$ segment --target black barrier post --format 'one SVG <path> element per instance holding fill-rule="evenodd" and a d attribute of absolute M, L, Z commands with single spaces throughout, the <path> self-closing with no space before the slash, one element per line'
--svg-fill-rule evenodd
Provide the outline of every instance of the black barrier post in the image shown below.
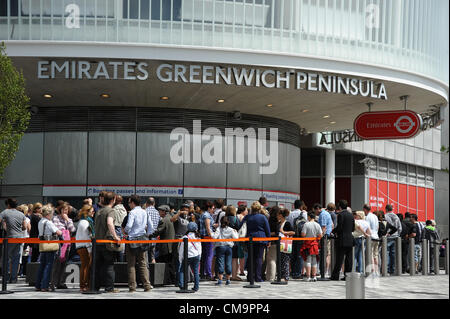
<path fill-rule="evenodd" d="M 276 265 L 277 269 L 277 280 L 272 282 L 271 284 L 282 285 L 286 285 L 289 283 L 286 281 L 283 282 L 281 279 L 281 237 L 279 237 L 276 243 L 277 255 Z"/>
<path fill-rule="evenodd" d="M 96 258 L 96 247 L 97 243 L 95 238 L 91 238 L 92 248 L 92 253 L 91 255 L 92 259 L 90 273 L 90 289 L 87 291 L 82 292 L 82 294 L 101 294 L 101 292 L 96 290 L 95 286 L 95 282 L 96 278 L 95 278 Z"/>
<path fill-rule="evenodd" d="M 319 281 L 327 281 L 331 280 L 329 278 L 325 278 L 325 272 L 326 260 L 327 244 L 327 240 L 324 235 L 321 239 L 321 248 L 319 254 L 320 252 L 320 278 L 316 279 Z"/>
<path fill-rule="evenodd" d="M 8 267 L 8 239 L 4 237 L 3 242 L 3 251 L 2 256 L 3 260 L 2 267 L 3 274 L 2 281 L 2 289 L 0 292 L 0 294 L 9 294 L 13 293 L 12 291 L 8 291 L 7 289 Z"/>
<path fill-rule="evenodd" d="M 188 290 L 189 267 L 188 258 L 188 239 L 186 236 L 183 240 L 184 247 L 183 252 L 183 259 L 184 267 L 183 271 L 184 275 L 184 279 L 183 288 L 175 292 L 178 293 L 193 293 L 196 291 L 192 290 Z"/>
<path fill-rule="evenodd" d="M 249 267 L 248 271 L 248 275 L 250 278 L 250 284 L 248 285 L 242 286 L 245 288 L 260 288 L 260 286 L 259 285 L 255 285 L 254 270 L 254 253 L 253 248 L 254 250 L 253 241 L 253 236 L 250 236 L 249 238 L 249 242 L 248 267 Z"/>

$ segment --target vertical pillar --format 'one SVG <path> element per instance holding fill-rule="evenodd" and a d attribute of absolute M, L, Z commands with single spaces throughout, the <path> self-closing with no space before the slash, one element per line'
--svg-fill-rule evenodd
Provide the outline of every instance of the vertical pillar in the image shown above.
<path fill-rule="evenodd" d="M 326 192 L 325 197 L 325 201 L 324 206 L 328 204 L 330 202 L 335 202 L 335 150 L 330 149 L 326 149 L 328 150 L 325 150 L 325 188 Z"/>

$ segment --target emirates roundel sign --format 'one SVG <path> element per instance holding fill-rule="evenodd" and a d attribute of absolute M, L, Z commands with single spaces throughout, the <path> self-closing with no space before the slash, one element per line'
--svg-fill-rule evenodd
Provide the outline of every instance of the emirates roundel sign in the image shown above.
<path fill-rule="evenodd" d="M 422 118 L 416 113 L 412 111 L 403 111 L 399 110 L 398 111 L 366 112 L 359 115 L 354 122 L 354 131 L 360 138 L 369 140 L 384 139 L 401 139 L 410 138 L 416 135 L 419 131 L 422 125 Z"/>

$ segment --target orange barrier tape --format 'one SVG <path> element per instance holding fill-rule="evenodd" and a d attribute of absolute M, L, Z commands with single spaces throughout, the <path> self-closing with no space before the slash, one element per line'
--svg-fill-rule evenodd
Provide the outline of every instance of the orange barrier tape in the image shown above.
<path fill-rule="evenodd" d="M 47 243 L 90 243 L 92 240 L 74 240 L 73 238 L 70 240 L 61 240 L 47 241 L 41 240 L 37 238 L 8 238 L 8 243 L 28 243 L 32 244 Z M 96 243 L 118 243 L 122 244 L 139 243 L 171 243 L 182 242 L 182 239 L 162 240 L 122 240 L 118 241 L 110 240 L 102 240 L 98 239 Z M 246 236 L 245 238 L 231 239 L 189 239 L 189 242 L 246 242 L 250 240 Z M 302 241 L 319 240 L 319 238 L 296 238 L 284 237 L 280 239 L 283 241 L 291 240 L 298 241 Z M 253 241 L 257 242 L 262 241 L 277 241 L 279 237 L 268 237 L 266 238 L 253 238 Z M 2 242 L 0 240 L 0 245 Z"/>

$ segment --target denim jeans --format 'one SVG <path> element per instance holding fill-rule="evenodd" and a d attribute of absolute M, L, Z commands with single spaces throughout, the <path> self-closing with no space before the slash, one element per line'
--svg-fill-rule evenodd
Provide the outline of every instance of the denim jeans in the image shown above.
<path fill-rule="evenodd" d="M 38 289 L 48 289 L 51 277 L 53 263 L 55 259 L 56 253 L 57 252 L 42 252 L 39 256 L 40 262 L 38 270 L 36 279 L 35 286 Z"/>
<path fill-rule="evenodd" d="M 200 289 L 199 288 L 199 284 L 200 280 L 199 272 L 200 256 L 198 256 L 194 257 L 188 258 L 188 264 L 192 271 L 194 276 L 194 285 L 193 289 L 196 290 Z M 180 266 L 179 279 L 178 286 L 181 288 L 185 287 L 184 286 L 184 266 L 185 264 L 184 259 Z"/>
<path fill-rule="evenodd" d="M 9 280 L 13 281 L 17 280 L 17 274 L 19 266 L 20 258 L 20 251 L 21 245 L 19 242 L 18 244 L 14 243 L 10 243 L 9 245 L 8 243 L 8 262 L 11 266 L 9 277 Z"/>
<path fill-rule="evenodd" d="M 388 264 L 388 273 L 393 274 L 395 270 L 395 252 L 396 242 L 395 238 L 390 239 L 388 238 L 387 244 Z"/>
<path fill-rule="evenodd" d="M 360 273 L 361 273 L 365 270 L 361 269 L 363 268 L 363 261 L 362 256 L 363 258 L 362 251 L 362 238 L 355 238 L 355 257 L 356 271 Z"/>
<path fill-rule="evenodd" d="M 228 246 L 220 246 L 216 247 L 215 251 L 216 253 L 216 268 L 219 274 L 224 274 L 224 271 L 227 275 L 231 275 L 232 271 L 232 247 Z"/>

